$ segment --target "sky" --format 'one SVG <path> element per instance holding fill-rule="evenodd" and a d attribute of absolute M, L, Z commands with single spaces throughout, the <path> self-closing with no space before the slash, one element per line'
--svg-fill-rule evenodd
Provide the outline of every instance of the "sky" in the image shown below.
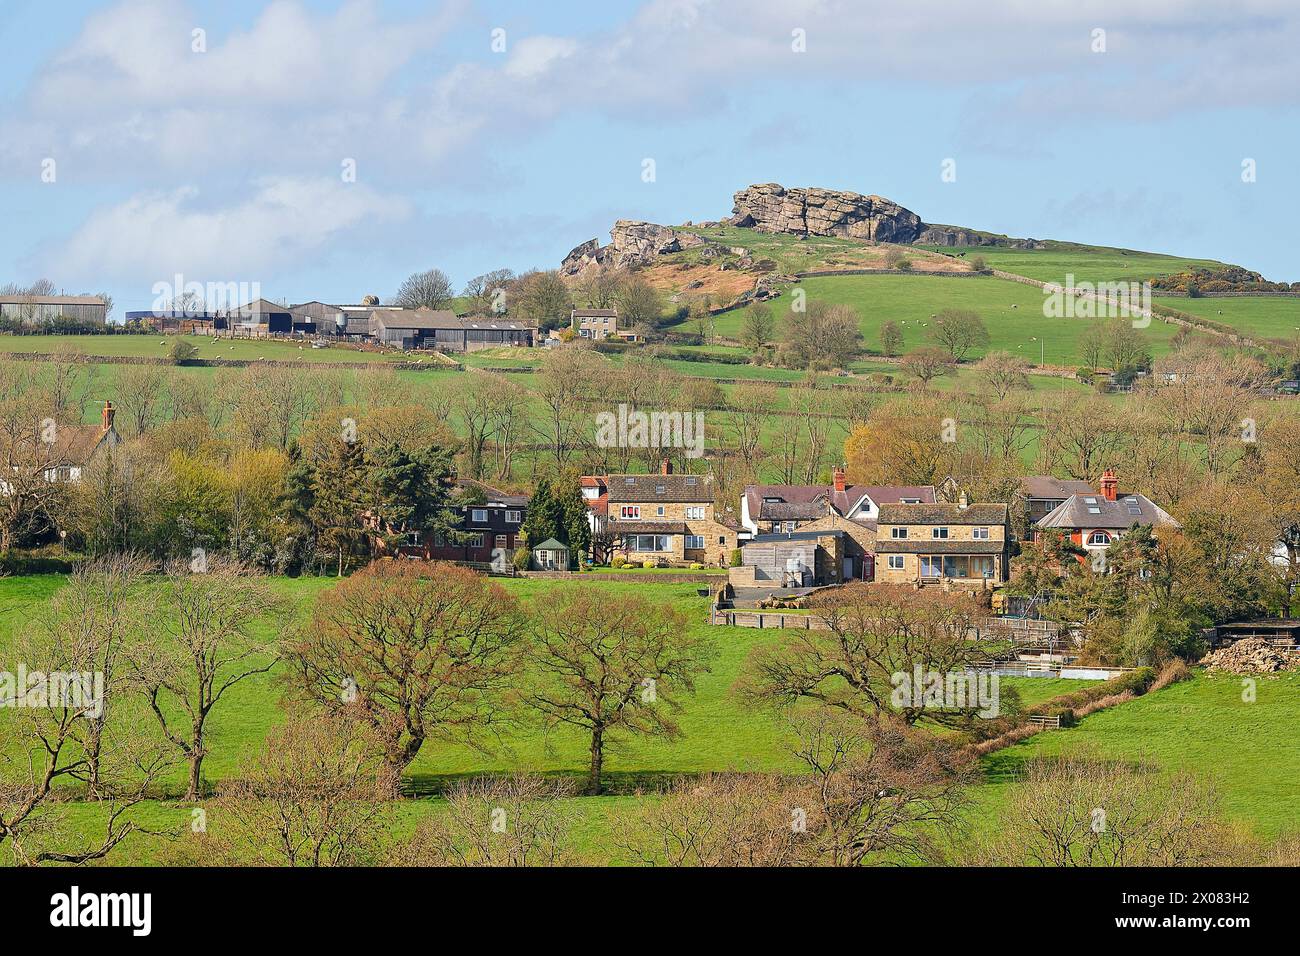
<path fill-rule="evenodd" d="M 1210 258 L 1241 264 L 1275 280 L 1300 281 L 1292 234 L 1299 204 L 1300 8 L 1290 0 L 1065 0 L 934 0 L 928 3 L 821 0 L 605 0 L 592 3 L 381 0 L 59 0 L 0 0 L 0 284 L 47 278 L 68 294 L 108 292 L 116 311 L 147 309 L 176 282 L 247 286 L 274 300 L 356 302 L 369 293 L 389 298 L 408 274 L 438 266 L 458 285 L 493 268 L 554 268 L 568 251 L 626 217 L 671 224 L 725 218 L 737 189 L 764 181 L 888 196 L 932 223 Z"/>

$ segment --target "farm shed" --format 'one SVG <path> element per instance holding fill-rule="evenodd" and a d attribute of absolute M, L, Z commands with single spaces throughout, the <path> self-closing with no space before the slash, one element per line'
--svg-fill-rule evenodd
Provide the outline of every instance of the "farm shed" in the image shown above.
<path fill-rule="evenodd" d="M 841 583 L 844 551 L 844 532 L 839 530 L 762 535 L 741 542 L 742 566 L 754 568 L 754 580 L 775 582 L 784 587 L 797 587 Z"/>

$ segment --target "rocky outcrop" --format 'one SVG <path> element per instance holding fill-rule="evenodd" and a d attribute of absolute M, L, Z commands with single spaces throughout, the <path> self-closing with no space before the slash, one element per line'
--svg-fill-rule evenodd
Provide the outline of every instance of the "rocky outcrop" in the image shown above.
<path fill-rule="evenodd" d="M 611 242 L 603 246 L 594 238 L 573 249 L 562 262 L 560 272 L 566 275 L 577 275 L 594 265 L 604 266 L 619 269 L 631 266 L 651 264 L 658 256 L 698 246 L 711 245 L 708 241 L 697 234 L 643 221 L 618 220 L 611 230 Z"/>
<path fill-rule="evenodd" d="M 735 193 L 733 214 L 727 223 L 764 232 L 801 235 L 838 236 L 892 243 L 912 243 L 922 231 L 923 224 L 919 216 L 898 204 L 878 196 L 815 188 L 786 189 L 778 184 L 770 183 L 750 186 Z"/>
<path fill-rule="evenodd" d="M 956 226 L 927 224 L 913 243 L 917 245 L 953 246 L 990 246 L 1021 249 L 1046 249 L 1046 243 L 1033 239 L 1016 239 Z"/>

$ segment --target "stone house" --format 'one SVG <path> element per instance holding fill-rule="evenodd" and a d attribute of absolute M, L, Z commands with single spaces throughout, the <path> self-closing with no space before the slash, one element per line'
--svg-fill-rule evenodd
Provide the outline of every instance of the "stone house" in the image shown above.
<path fill-rule="evenodd" d="M 639 475 L 612 475 L 601 478 L 606 492 L 589 502 L 589 508 L 598 500 L 608 514 L 602 524 L 609 543 L 609 553 L 635 562 L 654 561 L 671 565 L 698 563 L 726 567 L 738 540 L 738 526 L 715 512 L 712 479 L 706 476 L 672 474 L 671 462 L 664 461 L 659 474 Z"/>
<path fill-rule="evenodd" d="M 1009 575 L 1009 508 L 1004 503 L 971 503 L 963 493 L 957 501 L 931 504 L 896 504 L 882 507 L 878 522 L 876 548 L 877 559 L 876 580 L 880 583 L 954 586 L 965 589 L 991 589 L 1006 581 Z"/>

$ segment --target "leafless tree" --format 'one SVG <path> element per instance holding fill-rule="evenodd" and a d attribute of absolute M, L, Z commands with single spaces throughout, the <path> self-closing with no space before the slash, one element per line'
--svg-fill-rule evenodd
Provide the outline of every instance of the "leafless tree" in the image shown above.
<path fill-rule="evenodd" d="M 411 275 L 402 284 L 393 300 L 396 305 L 409 309 L 424 308 L 439 310 L 448 308 L 452 301 L 454 294 L 450 279 L 442 270 L 436 268 Z"/>

